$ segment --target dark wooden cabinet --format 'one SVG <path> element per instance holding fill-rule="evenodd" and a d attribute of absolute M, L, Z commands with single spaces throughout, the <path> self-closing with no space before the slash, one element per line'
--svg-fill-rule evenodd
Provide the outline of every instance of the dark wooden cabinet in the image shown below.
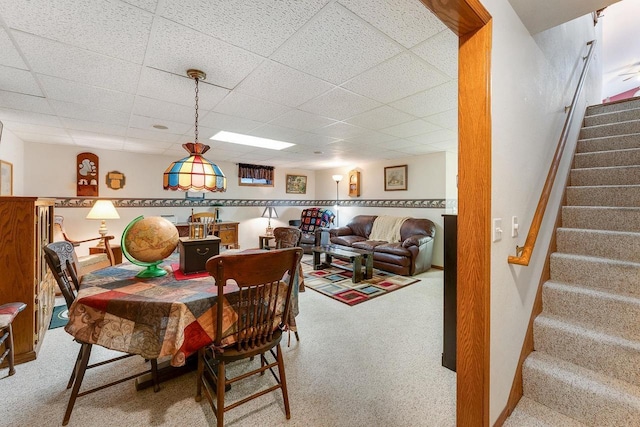
<path fill-rule="evenodd" d="M 211 224 L 213 234 L 220 238 L 220 245 L 225 246 L 229 249 L 239 249 L 239 241 L 238 232 L 239 222 L 229 222 L 223 221 L 221 222 L 215 222 Z M 189 237 L 189 226 L 188 222 L 183 224 L 176 224 L 180 237 Z"/>
<path fill-rule="evenodd" d="M 456 370 L 457 309 L 457 215 L 443 215 L 444 221 L 444 319 L 442 365 L 454 371 Z"/>
<path fill-rule="evenodd" d="M 180 237 L 179 241 L 180 263 L 180 270 L 186 274 L 206 271 L 206 263 L 209 258 L 219 254 L 221 239 L 214 236 L 210 236 L 204 239 L 190 239 L 186 237 Z"/>
<path fill-rule="evenodd" d="M 53 232 L 52 225 L 54 214 L 54 200 L 31 197 L 8 197 L 0 197 L 0 228 L 2 235 L 0 242 L 0 304 L 12 302 L 23 302 L 27 304 L 27 308 L 17 316 L 13 323 L 15 362 L 22 363 L 35 359 L 49 325 L 55 301 L 55 290 L 57 286 L 44 258 L 43 247 L 51 242 Z"/>

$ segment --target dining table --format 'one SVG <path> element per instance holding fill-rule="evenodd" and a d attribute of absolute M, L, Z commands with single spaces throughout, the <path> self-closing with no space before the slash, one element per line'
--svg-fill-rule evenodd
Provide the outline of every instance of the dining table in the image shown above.
<path fill-rule="evenodd" d="M 128 262 L 109 267 L 84 275 L 76 298 L 69 310 L 69 320 L 64 330 L 80 341 L 127 353 L 137 354 L 147 359 L 167 358 L 171 367 L 185 367 L 188 357 L 197 353 L 198 349 L 213 342 L 216 327 L 217 287 L 213 278 L 208 275 L 194 274 L 192 278 L 177 280 L 171 267 L 172 262 L 177 260 L 177 254 L 172 254 L 161 267 L 167 271 L 167 275 L 150 278 L 139 278 L 135 276 L 143 268 Z M 234 300 L 239 287 L 232 283 L 225 286 L 223 306 L 223 331 L 230 335 L 234 331 L 237 318 L 234 307 Z M 300 273 L 294 282 L 288 328 L 296 331 L 295 317 L 298 313 L 298 288 L 303 285 L 303 277 Z M 160 380 L 175 375 L 158 373 Z M 150 384 L 147 380 L 144 386 L 137 384 L 138 390 Z"/>

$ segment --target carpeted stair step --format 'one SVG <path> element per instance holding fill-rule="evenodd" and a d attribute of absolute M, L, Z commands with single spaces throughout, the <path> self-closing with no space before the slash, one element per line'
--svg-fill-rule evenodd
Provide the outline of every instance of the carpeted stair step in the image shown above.
<path fill-rule="evenodd" d="M 640 263 L 640 232 L 626 232 L 603 230 L 597 230 L 570 228 L 561 227 L 557 229 L 556 238 L 557 252 L 620 260 Z"/>
<path fill-rule="evenodd" d="M 556 427 L 560 426 L 565 427 L 585 427 L 586 425 L 555 411 L 548 407 L 538 403 L 533 400 L 526 397 L 522 396 L 516 407 L 502 427 Z"/>
<path fill-rule="evenodd" d="M 633 148 L 631 149 L 625 149 L 617 150 L 582 153 L 577 153 L 574 157 L 574 169 L 586 168 L 603 167 L 623 166 L 640 165 L 640 149 Z"/>
<path fill-rule="evenodd" d="M 594 105 L 587 107 L 586 116 L 596 115 L 610 112 L 619 111 L 630 109 L 640 108 L 640 97 L 637 97 L 626 100 L 622 102 L 617 102 L 602 104 Z"/>
<path fill-rule="evenodd" d="M 592 168 L 572 169 L 570 175 L 570 183 L 572 186 L 605 185 L 640 185 L 640 166 L 617 166 L 613 167 L 602 167 Z"/>
<path fill-rule="evenodd" d="M 552 409 L 589 426 L 637 426 L 640 419 L 640 388 L 627 383 L 589 370 L 538 351 L 534 351 L 525 361 L 523 367 L 523 389 L 526 396 Z"/>
<path fill-rule="evenodd" d="M 640 185 L 610 185 L 606 186 L 571 186 L 566 188 L 566 205 L 571 206 L 598 206 L 621 207 L 633 207 L 640 206 Z"/>
<path fill-rule="evenodd" d="M 640 328 L 638 324 L 638 317 L 640 313 L 640 301 L 639 297 L 621 295 L 601 290 L 563 283 L 550 280 L 543 284 L 543 314 L 556 317 L 571 323 L 594 329 L 599 332 L 619 337 L 626 340 L 640 342 Z"/>
<path fill-rule="evenodd" d="M 640 341 L 632 341 L 567 322 L 557 317 L 542 314 L 534 320 L 534 336 L 535 350 L 542 352 L 597 372 L 640 386 L 640 358 Z"/>
<path fill-rule="evenodd" d="M 564 228 L 598 229 L 602 230 L 621 231 L 640 232 L 640 208 L 624 207 L 603 207 L 581 206 L 562 206 L 562 223 Z"/>
<path fill-rule="evenodd" d="M 577 144 L 576 151 L 577 153 L 581 153 L 603 151 L 607 151 L 625 149 L 640 148 L 640 134 L 630 134 L 626 135 L 621 135 L 606 137 L 586 139 L 579 140 Z"/>
<path fill-rule="evenodd" d="M 636 120 L 640 120 L 640 108 L 634 108 L 625 110 L 608 112 L 586 116 L 585 115 L 583 127 L 589 127 L 620 122 Z"/>
<path fill-rule="evenodd" d="M 628 120 L 630 121 L 618 122 L 588 127 L 584 127 L 580 130 L 579 139 L 584 139 L 618 135 L 623 135 L 635 133 L 640 133 L 640 120 Z"/>
<path fill-rule="evenodd" d="M 550 256 L 550 277 L 553 281 L 579 285 L 586 287 L 603 290 L 619 294 L 640 297 L 640 263 L 605 259 L 601 258 L 555 252 Z"/>

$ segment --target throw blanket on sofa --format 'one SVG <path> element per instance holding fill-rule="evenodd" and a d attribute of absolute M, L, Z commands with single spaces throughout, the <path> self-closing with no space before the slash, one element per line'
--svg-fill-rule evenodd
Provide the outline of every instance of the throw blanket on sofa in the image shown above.
<path fill-rule="evenodd" d="M 379 216 L 374 221 L 370 235 L 368 240 L 379 241 L 385 241 L 391 243 L 400 241 L 400 229 L 402 225 L 409 217 Z"/>

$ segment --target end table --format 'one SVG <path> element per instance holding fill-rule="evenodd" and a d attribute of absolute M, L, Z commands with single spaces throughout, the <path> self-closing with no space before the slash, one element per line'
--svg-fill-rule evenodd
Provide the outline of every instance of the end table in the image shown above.
<path fill-rule="evenodd" d="M 114 259 L 114 265 L 121 264 L 122 262 L 122 250 L 120 245 L 110 245 L 111 248 L 113 253 Z M 95 246 L 89 248 L 89 254 L 91 255 L 93 254 L 106 253 L 106 248 L 104 247 L 99 247 Z"/>

